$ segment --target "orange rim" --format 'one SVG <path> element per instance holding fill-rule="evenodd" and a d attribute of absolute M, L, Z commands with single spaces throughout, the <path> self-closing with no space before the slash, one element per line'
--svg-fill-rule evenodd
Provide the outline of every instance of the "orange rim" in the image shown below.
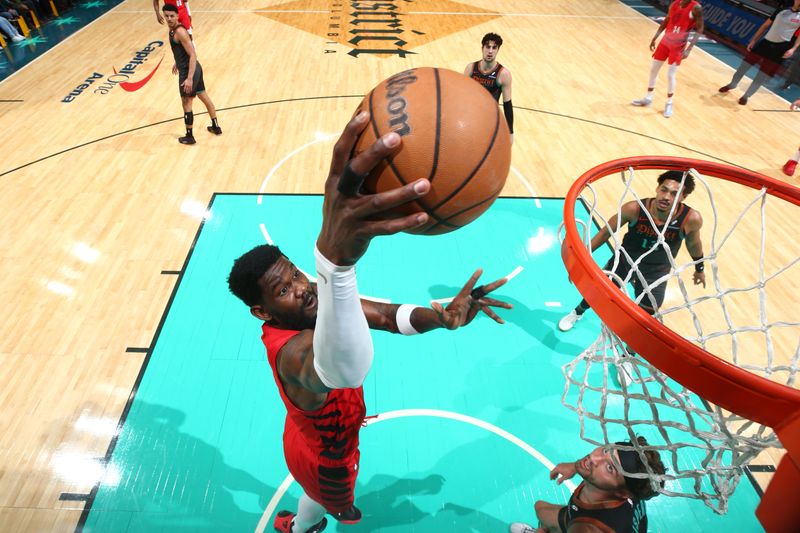
<path fill-rule="evenodd" d="M 666 374 L 706 400 L 736 414 L 777 430 L 800 409 L 800 390 L 764 378 L 723 360 L 682 337 L 649 315 L 621 291 L 602 272 L 583 243 L 577 229 L 574 214 L 576 203 L 581 191 L 590 183 L 613 173 L 633 169 L 686 170 L 691 167 L 701 174 L 731 181 L 759 190 L 765 186 L 768 193 L 800 207 L 800 189 L 754 172 L 722 164 L 685 158 L 658 156 L 639 156 L 614 160 L 597 166 L 583 174 L 571 187 L 565 200 L 564 213 L 566 236 L 562 246 L 562 257 L 571 280 L 603 322 L 635 351 Z"/>

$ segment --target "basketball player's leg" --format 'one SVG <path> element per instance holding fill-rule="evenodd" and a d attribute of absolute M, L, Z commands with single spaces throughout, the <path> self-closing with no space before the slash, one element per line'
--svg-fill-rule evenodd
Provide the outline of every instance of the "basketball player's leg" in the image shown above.
<path fill-rule="evenodd" d="M 783 173 L 788 176 L 793 176 L 795 172 L 797 166 L 800 161 L 800 148 L 798 148 L 793 157 L 788 160 L 787 161 L 782 168 Z M 794 109 L 794 103 L 793 106 Z"/>
<path fill-rule="evenodd" d="M 570 331 L 574 325 L 590 307 L 587 301 L 584 298 L 572 311 L 561 319 L 558 324 L 558 328 L 562 331 Z M 627 277 L 630 267 L 625 258 L 620 257 L 619 263 L 613 272 L 623 280 Z M 614 268 L 614 257 L 611 257 L 603 268 L 604 271 L 609 271 Z"/>
<path fill-rule="evenodd" d="M 640 99 L 634 100 L 631 103 L 636 106 L 648 106 L 652 103 L 654 91 L 660 69 L 669 56 L 669 49 L 661 42 L 654 52 L 649 75 L 647 92 L 646 96 Z"/>
<path fill-rule="evenodd" d="M 184 114 L 184 122 L 186 129 L 186 135 L 178 139 L 181 144 L 193 145 L 196 142 L 193 135 L 193 110 L 192 112 L 194 96 L 190 96 L 182 95 L 181 97 Z"/>
<path fill-rule="evenodd" d="M 218 123 L 218 121 L 215 107 L 206 90 L 201 93 L 199 92 L 197 96 L 205 106 L 211 119 L 212 123 L 211 125 L 207 127 L 208 131 L 217 135 L 222 135 L 222 130 Z"/>
<path fill-rule="evenodd" d="M 667 74 L 667 101 L 666 99 L 663 115 L 667 118 L 671 117 L 673 112 L 673 97 L 675 90 L 677 78 L 677 71 L 682 59 L 683 49 L 681 48 L 676 48 L 670 51 L 669 64 Z"/>

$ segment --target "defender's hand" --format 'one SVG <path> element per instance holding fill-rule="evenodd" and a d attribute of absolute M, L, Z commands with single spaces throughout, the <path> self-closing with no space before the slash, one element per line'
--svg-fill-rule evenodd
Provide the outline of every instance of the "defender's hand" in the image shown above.
<path fill-rule="evenodd" d="M 505 277 L 474 289 L 476 283 L 483 271 L 479 268 L 473 274 L 457 295 L 445 309 L 437 301 L 432 304 L 433 309 L 439 314 L 443 327 L 452 330 L 470 323 L 475 317 L 479 310 L 502 325 L 505 321 L 495 313 L 490 307 L 498 307 L 511 310 L 512 305 L 506 302 L 487 297 L 485 296 L 509 281 Z"/>
<path fill-rule="evenodd" d="M 192 92 L 193 83 L 191 78 L 187 78 L 183 83 L 182 86 L 184 93 L 188 95 Z"/>
<path fill-rule="evenodd" d="M 350 160 L 353 149 L 360 134 L 369 123 L 369 113 L 363 110 L 349 122 L 334 148 L 330 172 L 325 185 L 325 196 L 323 208 L 323 223 L 317 242 L 317 249 L 331 262 L 340 266 L 353 266 L 366 251 L 372 238 L 379 235 L 389 235 L 425 224 L 429 220 L 426 212 L 404 216 L 388 213 L 393 208 L 424 196 L 430 189 L 430 182 L 423 178 L 401 187 L 375 194 L 362 194 L 361 186 L 371 170 L 400 147 L 401 139 L 397 133 L 391 132 L 385 135 L 366 150 Z"/>
<path fill-rule="evenodd" d="M 550 473 L 550 480 L 556 480 L 557 484 L 561 484 L 566 480 L 572 478 L 577 472 L 576 463 L 559 463 Z"/>

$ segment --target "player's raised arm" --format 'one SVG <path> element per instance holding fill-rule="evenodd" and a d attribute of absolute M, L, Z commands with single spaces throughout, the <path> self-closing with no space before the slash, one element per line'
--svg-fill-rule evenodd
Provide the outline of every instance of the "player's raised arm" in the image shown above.
<path fill-rule="evenodd" d="M 473 274 L 454 299 L 445 307 L 435 301 L 432 308 L 423 307 L 407 304 L 393 304 L 362 300 L 362 306 L 370 328 L 408 335 L 424 333 L 441 328 L 454 329 L 469 324 L 475 317 L 478 311 L 482 311 L 495 321 L 501 324 L 505 321 L 493 311 L 492 307 L 508 309 L 512 308 L 511 304 L 486 296 L 507 282 L 507 278 L 498 279 L 491 283 L 474 287 L 482 272 L 480 269 Z"/>
<path fill-rule="evenodd" d="M 423 212 L 404 216 L 387 213 L 390 209 L 421 197 L 430 190 L 430 183 L 423 178 L 402 187 L 375 194 L 361 194 L 361 185 L 371 170 L 401 146 L 400 136 L 394 132 L 388 133 L 354 158 L 350 159 L 357 139 L 368 123 L 369 114 L 362 111 L 350 121 L 334 148 L 330 172 L 326 182 L 322 225 L 315 251 L 318 280 L 317 284 L 318 304 L 316 326 L 313 336 L 313 366 L 322 383 L 331 388 L 350 388 L 360 386 L 371 366 L 373 350 L 369 327 L 359 298 L 354 265 L 366 251 L 372 238 L 379 235 L 388 235 L 416 227 L 427 222 L 429 216 Z"/>

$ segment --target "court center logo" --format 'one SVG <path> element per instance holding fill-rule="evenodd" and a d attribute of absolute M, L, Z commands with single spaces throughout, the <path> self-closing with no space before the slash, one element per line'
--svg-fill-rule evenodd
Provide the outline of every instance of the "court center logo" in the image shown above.
<path fill-rule="evenodd" d="M 381 57 L 403 57 L 416 53 L 411 50 L 440 38 L 490 21 L 499 17 L 498 13 L 447 0 L 360 0 L 356 1 L 327 0 L 327 10 L 313 10 L 308 0 L 298 0 L 257 10 L 256 14 L 320 37 L 324 39 L 323 54 L 340 53 L 342 47 L 349 48 L 348 55 L 357 58 L 363 54 Z"/>
<path fill-rule="evenodd" d="M 152 41 L 136 53 L 118 72 L 116 67 L 112 67 L 113 74 L 106 77 L 103 73 L 94 72 L 65 96 L 61 101 L 68 104 L 89 89 L 95 94 L 106 95 L 118 84 L 125 92 L 133 92 L 142 88 L 154 75 L 163 60 L 163 54 L 154 68 L 142 78 L 136 81 L 130 81 L 131 77 L 150 59 L 152 54 L 164 45 L 164 41 Z"/>

